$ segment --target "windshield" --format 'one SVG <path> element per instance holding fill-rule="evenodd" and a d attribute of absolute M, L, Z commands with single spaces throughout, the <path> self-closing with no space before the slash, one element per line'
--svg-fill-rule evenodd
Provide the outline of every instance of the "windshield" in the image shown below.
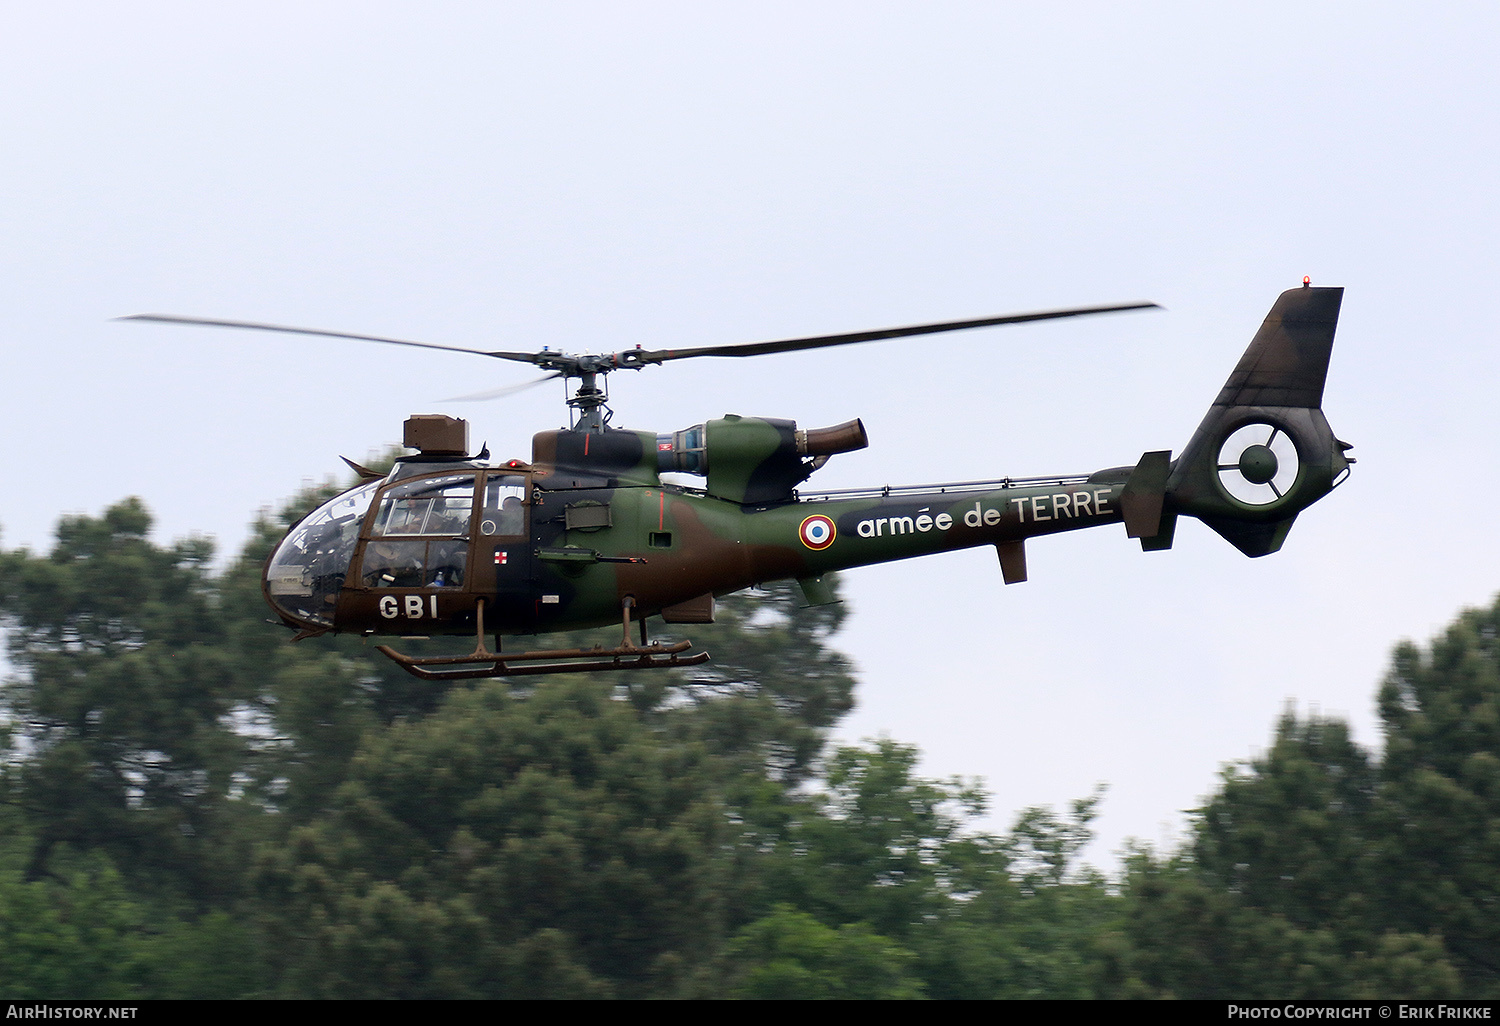
<path fill-rule="evenodd" d="M 266 572 L 265 583 L 267 594 L 276 610 L 294 619 L 332 627 L 335 606 L 353 555 L 362 522 L 380 482 L 371 482 L 344 493 L 325 503 L 297 525 L 276 549 Z"/>

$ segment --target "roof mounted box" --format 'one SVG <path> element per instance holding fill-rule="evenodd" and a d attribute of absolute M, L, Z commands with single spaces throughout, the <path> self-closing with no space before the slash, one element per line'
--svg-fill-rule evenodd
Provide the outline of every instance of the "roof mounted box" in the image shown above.
<path fill-rule="evenodd" d="M 405 422 L 403 443 L 406 447 L 418 449 L 425 455 L 448 455 L 465 456 L 468 451 L 468 423 L 464 420 L 438 414 L 410 416 Z"/>

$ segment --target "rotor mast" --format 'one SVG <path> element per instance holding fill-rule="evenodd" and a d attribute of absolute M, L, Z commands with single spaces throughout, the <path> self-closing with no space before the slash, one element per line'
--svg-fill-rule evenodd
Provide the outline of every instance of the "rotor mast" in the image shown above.
<path fill-rule="evenodd" d="M 572 396 L 566 400 L 568 406 L 578 411 L 578 419 L 572 430 L 590 432 L 603 432 L 608 422 L 610 412 L 607 406 L 607 392 L 598 385 L 599 371 L 579 369 L 578 375 L 580 384 Z"/>

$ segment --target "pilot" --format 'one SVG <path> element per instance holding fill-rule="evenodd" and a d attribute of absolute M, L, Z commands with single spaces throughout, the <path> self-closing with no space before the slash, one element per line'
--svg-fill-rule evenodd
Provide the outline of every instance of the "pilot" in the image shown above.
<path fill-rule="evenodd" d="M 521 535 L 525 533 L 524 505 L 521 497 L 512 495 L 504 499 L 498 520 L 498 533 L 502 535 L 511 536 Z"/>
<path fill-rule="evenodd" d="M 391 512 L 383 533 L 389 535 L 422 533 L 423 523 L 431 500 L 415 502 L 408 500 L 398 500 Z"/>
<path fill-rule="evenodd" d="M 366 586 L 377 588 L 406 587 L 418 587 L 423 585 L 423 557 L 427 546 L 421 542 L 387 541 L 373 540 L 367 544 L 363 562 L 362 576 Z"/>
<path fill-rule="evenodd" d="M 439 504 L 429 521 L 425 534 L 467 535 L 469 527 L 469 499 L 447 501 L 452 504 Z"/>

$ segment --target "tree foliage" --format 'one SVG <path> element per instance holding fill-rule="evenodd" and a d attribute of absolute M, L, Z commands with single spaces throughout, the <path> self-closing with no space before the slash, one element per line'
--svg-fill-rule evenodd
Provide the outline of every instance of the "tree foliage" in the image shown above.
<path fill-rule="evenodd" d="M 80 856 L 119 876 L 137 913 L 122 930 L 140 950 L 165 951 L 196 933 L 252 943 L 251 971 L 235 977 L 240 991 L 296 995 L 630 995 L 715 992 L 743 847 L 736 843 L 737 808 L 775 807 L 813 765 L 826 730 L 849 705 L 854 684 L 845 659 L 826 646 L 842 610 L 804 611 L 785 588 L 766 601 L 731 599 L 711 637 L 722 655 L 713 670 L 693 677 L 547 681 L 542 686 L 436 686 L 413 680 L 349 638 L 293 646 L 266 619 L 259 581 L 264 558 L 286 529 L 331 491 L 315 488 L 259 522 L 240 557 L 216 575 L 206 541 L 154 546 L 147 512 L 130 499 L 96 517 L 65 518 L 50 554 L 0 553 L 0 602 L 14 670 L 3 692 L 8 757 L 0 783 L 14 822 L 9 859 L 22 907 L 58 907 Z M 207 980 L 186 983 L 187 968 L 170 979 L 137 972 L 130 993 L 224 995 Z M 52 945 L 53 959 L 85 964 L 67 945 Z"/>
<path fill-rule="evenodd" d="M 627 703 L 613 699 L 610 686 L 583 679 L 554 680 L 523 699 L 512 697 L 502 683 L 487 683 L 456 695 L 434 716 L 368 735 L 336 796 L 331 815 L 262 850 L 256 882 L 292 991 L 326 997 L 569 996 L 577 985 L 599 995 L 644 996 L 675 977 L 714 944 L 721 918 L 715 857 L 725 820 L 699 745 L 662 745 Z M 553 985 L 522 970 L 545 955 Z"/>
<path fill-rule="evenodd" d="M 1475 994 L 1500 997 L 1500 642 L 1500 599 L 1489 609 L 1467 611 L 1424 652 L 1409 643 L 1399 646 L 1378 697 L 1387 746 L 1380 774 L 1379 830 L 1385 842 L 1378 855 L 1379 872 L 1386 882 L 1381 913 L 1391 929 L 1440 933 Z"/>
<path fill-rule="evenodd" d="M 36 830 L 25 876 L 33 881 L 49 874 L 51 854 L 58 845 L 101 850 L 138 880 L 204 898 L 218 894 L 227 801 L 243 761 L 244 741 L 233 720 L 249 692 L 222 647 L 225 625 L 210 570 L 212 546 L 199 538 L 158 549 L 148 539 L 151 518 L 138 500 L 122 501 L 99 517 L 64 517 L 51 554 L 7 553 L 3 581 L 10 661 L 16 672 L 4 694 L 14 741 L 26 757 L 13 763 L 9 788 Z"/>
<path fill-rule="evenodd" d="M 845 607 L 806 608 L 790 584 L 728 597 L 716 624 L 691 631 L 715 661 L 680 671 L 438 685 L 413 680 L 350 637 L 292 645 L 266 618 L 259 581 L 265 556 L 290 524 L 330 493 L 316 488 L 259 521 L 241 555 L 219 571 L 203 539 L 156 545 L 138 500 L 61 521 L 51 552 L 0 551 L 0 610 L 11 666 L 0 700 L 0 977 L 12 997 L 1299 997 L 1495 996 L 1500 984 L 1500 608 L 1466 613 L 1428 649 L 1401 645 L 1378 695 L 1386 749 L 1365 752 L 1339 720 L 1283 715 L 1264 755 L 1226 768 L 1179 850 L 1134 849 L 1115 880 L 1081 863 L 1103 789 L 1065 810 L 1025 809 L 1001 835 L 980 829 L 986 800 L 978 781 L 925 779 L 917 750 L 889 739 L 830 748 L 827 732 L 854 703 L 852 666 L 832 645 Z"/>

